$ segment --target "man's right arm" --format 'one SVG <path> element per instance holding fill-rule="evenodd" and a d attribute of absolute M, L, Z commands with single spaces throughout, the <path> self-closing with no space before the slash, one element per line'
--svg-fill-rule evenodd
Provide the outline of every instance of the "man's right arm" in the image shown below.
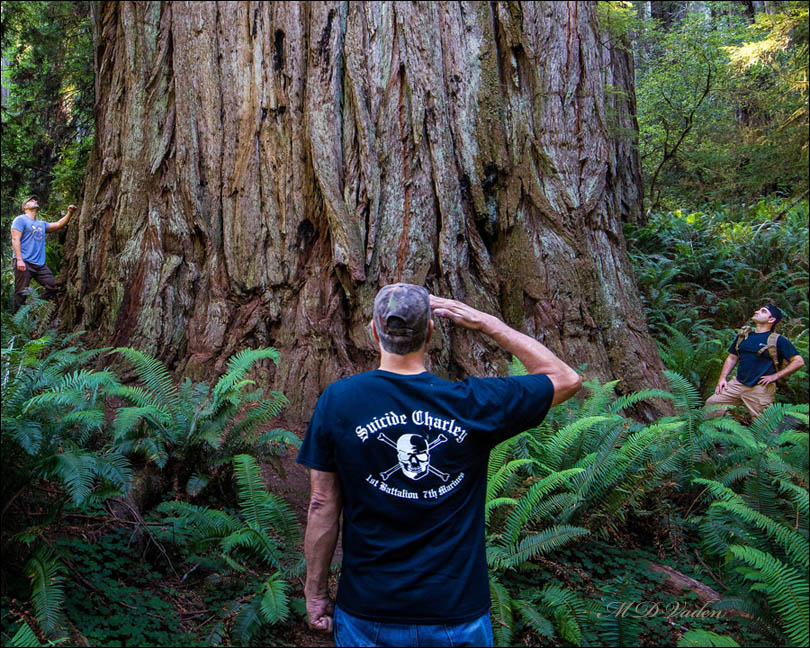
<path fill-rule="evenodd" d="M 334 605 L 329 595 L 328 584 L 329 568 L 337 543 L 342 502 L 338 473 L 310 469 L 311 492 L 304 546 L 306 564 L 305 597 L 310 629 L 328 632 L 332 631 Z"/>
<path fill-rule="evenodd" d="M 26 270 L 26 266 L 22 258 L 21 245 L 21 240 L 22 232 L 16 229 L 12 228 L 11 231 L 12 246 L 16 263 L 17 269 L 22 271 Z"/>
<path fill-rule="evenodd" d="M 727 388 L 727 378 L 730 373 L 738 362 L 738 356 L 730 353 L 729 354 L 725 361 L 721 370 L 720 376 L 715 390 L 715 394 L 719 394 Z"/>
<path fill-rule="evenodd" d="M 579 391 L 582 385 L 582 378 L 569 366 L 557 357 L 540 342 L 510 327 L 498 318 L 480 311 L 459 301 L 430 296 L 430 303 L 435 315 L 450 319 L 455 323 L 471 330 L 477 330 L 489 336 L 502 348 L 517 357 L 530 374 L 545 374 L 552 383 L 554 390 L 552 406 L 566 401 Z"/>

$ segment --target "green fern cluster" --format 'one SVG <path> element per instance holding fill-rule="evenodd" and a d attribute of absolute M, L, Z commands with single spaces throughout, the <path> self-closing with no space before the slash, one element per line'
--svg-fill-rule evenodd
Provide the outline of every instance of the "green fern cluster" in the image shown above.
<path fill-rule="evenodd" d="M 259 431 L 278 414 L 287 402 L 283 394 L 273 391 L 265 399 L 263 389 L 255 389 L 255 382 L 245 377 L 258 360 L 269 359 L 277 363 L 280 356 L 274 348 L 244 350 L 229 359 L 225 372 L 213 387 L 206 383 L 193 383 L 187 377 L 177 386 L 165 365 L 158 360 L 132 348 L 118 348 L 114 352 L 128 361 L 135 368 L 141 386 L 123 386 L 115 393 L 131 404 L 117 409 L 112 431 L 116 445 L 122 452 L 141 454 L 161 468 L 165 468 L 171 459 L 171 469 L 176 480 L 182 477 L 184 490 L 191 496 L 199 494 L 216 474 L 219 468 L 230 463 L 236 454 L 248 452 L 265 457 L 279 452 L 285 445 L 298 446 L 301 440 L 286 430 Z"/>
<path fill-rule="evenodd" d="M 514 645 L 513 634 L 518 621 L 548 642 L 554 640 L 558 634 L 564 641 L 576 645 L 582 645 L 588 633 L 588 628 L 597 621 L 597 605 L 592 601 L 556 584 L 548 584 L 543 587 L 511 593 L 498 576 L 490 575 L 490 595 L 492 603 L 493 630 L 495 645 L 502 646 Z"/>
<path fill-rule="evenodd" d="M 808 493 L 808 433 L 784 428 L 792 421 L 808 424 L 807 405 L 787 406 L 776 404 L 755 420 L 750 429 L 735 423 L 723 439 L 721 467 L 716 479 L 695 479 L 711 503 L 698 521 L 706 554 L 722 562 L 730 590 L 736 594 L 725 599 L 720 606 L 741 609 L 751 614 L 776 641 L 786 641 L 792 645 L 806 645 L 810 639 L 808 631 L 808 516 L 810 512 L 810 497 Z"/>
<path fill-rule="evenodd" d="M 596 604 L 552 583 L 529 593 L 520 593 L 507 586 L 511 573 L 538 570 L 537 559 L 589 535 L 606 537 L 617 534 L 630 512 L 641 511 L 645 498 L 684 465 L 687 454 L 680 436 L 687 423 L 681 419 L 667 419 L 648 426 L 621 416 L 622 411 L 651 398 L 677 399 L 673 394 L 660 390 L 649 390 L 616 398 L 614 391 L 617 380 L 603 385 L 591 380 L 585 384 L 591 393 L 582 403 L 569 401 L 564 407 L 555 408 L 539 428 L 522 433 L 496 446 L 490 455 L 486 496 L 487 549 L 496 632 L 499 645 L 508 645 L 517 619 L 540 635 L 551 638 L 555 631 L 566 641 L 581 643 L 585 625 L 595 623 Z M 524 370 L 514 359 L 512 371 L 520 374 Z"/>
<path fill-rule="evenodd" d="M 211 635 L 222 637 L 229 618 L 235 615 L 230 635 L 245 646 L 264 624 L 281 624 L 289 619 L 291 603 L 288 593 L 288 579 L 299 576 L 303 571 L 303 556 L 299 550 L 290 551 L 290 547 L 300 547 L 302 535 L 300 526 L 288 504 L 281 498 L 267 491 L 263 485 L 259 464 L 250 455 L 237 455 L 233 460 L 239 507 L 239 515 L 177 501 L 164 502 L 157 509 L 165 515 L 162 537 L 180 547 L 190 560 L 208 568 L 220 576 L 230 573 L 239 574 L 261 581 L 251 598 L 233 605 L 216 623 Z M 267 571 L 273 571 L 268 579 Z"/>
<path fill-rule="evenodd" d="M 85 350 L 75 342 L 79 334 L 63 336 L 50 329 L 39 337 L 31 337 L 42 327 L 40 318 L 51 310 L 34 298 L 14 316 L 3 315 L 3 347 L 0 353 L 0 384 L 2 388 L 2 444 L 3 552 L 11 551 L 31 555 L 25 568 L 32 585 L 32 600 L 40 628 L 50 636 L 57 632 L 62 611 L 61 565 L 42 538 L 45 526 L 60 518 L 63 505 L 69 500 L 79 508 L 127 493 L 131 479 L 131 467 L 126 458 L 103 433 L 106 399 L 121 386 L 112 373 L 83 368 L 105 349 Z M 6 515 L 16 501 L 41 483 L 47 485 L 54 496 L 44 502 L 43 513 L 33 525 L 21 526 L 19 518 L 8 524 Z"/>

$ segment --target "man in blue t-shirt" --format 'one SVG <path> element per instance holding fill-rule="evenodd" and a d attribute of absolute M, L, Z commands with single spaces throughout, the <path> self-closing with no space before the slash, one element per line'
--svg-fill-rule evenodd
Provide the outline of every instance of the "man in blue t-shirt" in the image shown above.
<path fill-rule="evenodd" d="M 707 399 L 706 405 L 745 405 L 754 417 L 759 416 L 774 400 L 776 381 L 793 373 L 804 365 L 804 360 L 791 342 L 781 335 L 776 340 L 777 364 L 781 364 L 785 359 L 789 362 L 787 366 L 781 369 L 775 364 L 768 346 L 773 329 L 783 316 L 780 309 L 774 305 L 767 305 L 758 310 L 751 316 L 756 329 L 746 335 L 738 334 L 729 349 L 729 354 L 723 365 L 714 395 Z M 707 413 L 709 417 L 722 416 L 729 408 L 719 408 Z M 739 361 L 739 366 L 736 377 L 729 382 L 726 378 Z"/>
<path fill-rule="evenodd" d="M 403 283 L 384 286 L 375 298 L 371 328 L 381 356 L 379 368 L 332 383 L 319 397 L 297 460 L 311 469 L 311 495 L 305 542 L 307 569 L 305 592 L 310 628 L 334 632 L 337 645 L 401 645 L 417 635 L 421 645 L 492 645 L 489 586 L 485 552 L 484 504 L 489 453 L 496 444 L 541 422 L 550 407 L 569 399 L 582 385 L 578 374 L 537 341 L 507 326 L 501 320 L 457 301 L 432 296 L 422 287 Z M 425 370 L 425 349 L 434 329 L 433 314 L 488 337 L 522 362 L 530 375 L 517 377 L 473 378 L 451 383 Z M 341 510 L 343 518 L 343 560 L 335 605 L 328 594 L 328 571 L 337 540 Z"/>
<path fill-rule="evenodd" d="M 40 220 L 38 216 L 39 204 L 36 196 L 31 196 L 21 204 L 25 213 L 16 217 L 11 226 L 11 233 L 15 276 L 14 313 L 24 303 L 30 281 L 34 278 L 44 289 L 43 298 L 52 300 L 55 295 L 55 285 L 53 276 L 46 263 L 45 236 L 46 232 L 58 231 L 67 224 L 77 209 L 75 205 L 70 204 L 66 215 L 58 221 L 52 223 Z"/>

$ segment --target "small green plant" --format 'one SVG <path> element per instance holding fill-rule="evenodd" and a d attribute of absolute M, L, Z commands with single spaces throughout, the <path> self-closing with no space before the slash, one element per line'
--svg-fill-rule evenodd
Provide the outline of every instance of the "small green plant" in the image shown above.
<path fill-rule="evenodd" d="M 300 575 L 303 569 L 303 557 L 299 549 L 302 536 L 300 526 L 287 503 L 264 488 L 258 463 L 250 455 L 239 455 L 232 459 L 240 511 L 236 514 L 177 501 L 163 502 L 157 509 L 166 515 L 164 522 L 171 526 L 163 530 L 164 540 L 174 542 L 191 560 L 212 570 L 217 579 L 229 572 L 252 583 L 252 593 L 229 606 L 227 614 L 219 619 L 210 635 L 221 638 L 228 617 L 235 615 L 231 632 L 234 639 L 245 645 L 267 624 L 279 624 L 287 621 L 291 613 L 288 579 Z M 274 570 L 270 577 L 266 575 L 268 570 Z"/>
<path fill-rule="evenodd" d="M 247 452 L 263 457 L 280 453 L 286 445 L 298 446 L 301 442 L 294 434 L 282 429 L 260 432 L 266 423 L 277 416 L 287 401 L 281 392 L 272 391 L 266 399 L 262 389 L 255 389 L 255 382 L 245 378 L 252 365 L 263 358 L 278 362 L 278 352 L 274 349 L 244 350 L 229 359 L 225 372 L 213 387 L 206 383 L 193 383 L 187 377 L 177 386 L 162 362 L 134 349 L 118 348 L 113 352 L 125 358 L 134 368 L 143 386 L 124 386 L 117 391 L 117 395 L 132 404 L 117 410 L 112 430 L 118 449 L 126 453 L 142 454 L 161 468 L 169 468 L 175 491 L 182 490 L 192 496 L 198 495 L 218 473 L 221 467 L 229 464 L 237 454 Z"/>
<path fill-rule="evenodd" d="M 57 550 L 65 563 L 83 577 L 67 579 L 64 585 L 66 598 L 65 613 L 75 628 L 93 645 L 151 646 L 184 645 L 197 644 L 192 636 L 179 630 L 180 620 L 175 609 L 170 602 L 164 576 L 153 569 L 131 543 L 131 534 L 124 530 L 115 530 L 98 538 L 92 543 L 80 538 L 66 538 L 57 542 Z"/>

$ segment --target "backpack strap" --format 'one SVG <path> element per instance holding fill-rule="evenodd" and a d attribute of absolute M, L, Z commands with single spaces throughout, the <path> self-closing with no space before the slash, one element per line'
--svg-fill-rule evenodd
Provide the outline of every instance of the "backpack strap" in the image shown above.
<path fill-rule="evenodd" d="M 738 333 L 737 340 L 735 346 L 735 351 L 738 356 L 739 354 L 739 348 L 741 344 L 748 336 L 751 332 L 751 327 L 746 325 L 742 327 Z"/>
<path fill-rule="evenodd" d="M 766 346 L 757 353 L 761 354 L 766 349 L 770 356 L 776 370 L 780 371 L 780 363 L 778 357 L 778 352 L 777 345 L 780 334 L 775 332 L 771 332 L 768 337 L 766 342 Z"/>

